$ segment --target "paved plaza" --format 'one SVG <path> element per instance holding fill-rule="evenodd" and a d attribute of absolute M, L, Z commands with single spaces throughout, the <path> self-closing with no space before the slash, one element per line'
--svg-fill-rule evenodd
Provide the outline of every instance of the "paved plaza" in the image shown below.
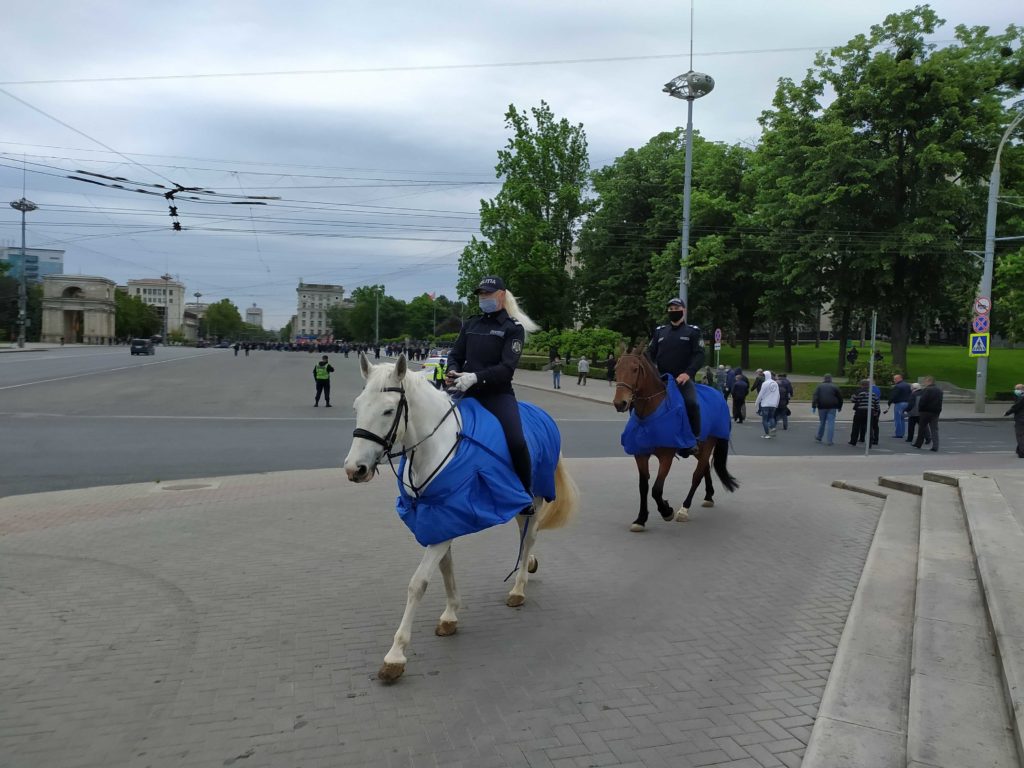
<path fill-rule="evenodd" d="M 718 490 L 715 509 L 694 508 L 690 523 L 662 523 L 656 515 L 642 534 L 627 531 L 637 509 L 635 466 L 612 446 L 606 454 L 566 459 L 583 495 L 580 514 L 570 527 L 539 536 L 539 565 L 521 609 L 504 606 L 518 541 L 511 524 L 459 540 L 454 549 L 455 575 L 463 598 L 458 635 L 441 639 L 432 632 L 445 603 L 439 575 L 434 577 L 415 621 L 406 676 L 389 686 L 375 678 L 401 617 L 407 586 L 422 551 L 394 513 L 395 484 L 386 467 L 367 485 L 352 485 L 337 468 L 205 476 L 11 495 L 0 500 L 0 765 L 9 768 L 415 766 L 733 766 L 800 766 L 883 504 L 883 499 L 831 488 L 836 478 L 869 484 L 881 474 L 1017 465 L 1011 454 L 730 456 L 730 469 L 742 483 L 735 495 Z M 23 409 L 42 401 L 68 421 L 151 424 L 145 372 L 132 370 L 14 388 Z M 255 417 L 278 395 L 271 384 L 287 372 L 224 356 L 182 361 L 148 371 L 200 365 L 219 381 L 232 366 L 251 365 L 242 403 L 228 405 L 181 380 L 173 385 L 185 394 L 163 420 L 197 430 L 236 423 L 258 442 L 272 423 Z M 564 432 L 593 419 L 585 397 L 531 391 L 560 410 Z M 347 447 L 351 412 L 338 408 L 322 428 L 331 430 L 337 465 Z M 667 483 L 669 500 L 680 502 L 694 463 L 680 462 Z M 282 404 L 279 420 L 307 424 L 308 402 Z M 296 393 L 309 389 L 304 357 Z M 277 357 L 274 366 L 290 366 L 295 358 Z"/>

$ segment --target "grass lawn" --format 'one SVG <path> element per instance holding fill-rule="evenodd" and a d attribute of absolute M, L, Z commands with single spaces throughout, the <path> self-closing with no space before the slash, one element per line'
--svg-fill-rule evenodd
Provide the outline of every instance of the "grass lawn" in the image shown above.
<path fill-rule="evenodd" d="M 907 355 L 911 377 L 930 375 L 966 389 L 973 389 L 976 378 L 976 358 L 969 357 L 966 347 L 938 346 L 911 346 Z M 993 349 L 989 362 L 987 388 L 987 395 L 991 396 L 994 392 L 1010 392 L 1015 384 L 1024 380 L 1024 350 Z M 793 347 L 794 370 L 789 373 L 820 376 L 826 373 L 835 373 L 839 342 L 822 342 L 818 349 L 810 342 Z M 752 342 L 750 346 L 751 369 L 759 368 L 783 371 L 784 348 L 781 343 L 770 349 L 765 342 Z M 720 360 L 722 364 L 734 366 L 739 363 L 740 348 L 723 345 Z M 891 351 L 889 343 L 880 343 L 878 347 L 887 362 L 891 362 Z M 869 346 L 859 348 L 862 359 L 869 351 Z"/>

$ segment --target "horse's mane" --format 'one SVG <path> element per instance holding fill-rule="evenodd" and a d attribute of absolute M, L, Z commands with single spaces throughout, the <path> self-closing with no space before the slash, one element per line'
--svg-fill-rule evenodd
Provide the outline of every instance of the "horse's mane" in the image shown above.
<path fill-rule="evenodd" d="M 408 393 L 426 394 L 440 399 L 446 397 L 442 392 L 434 387 L 430 382 L 407 367 L 407 372 L 402 383 Z M 394 377 L 395 363 L 381 363 L 375 365 L 368 376 L 365 387 L 368 391 L 372 387 L 376 389 L 384 389 Z"/>
<path fill-rule="evenodd" d="M 540 326 L 534 321 L 521 309 L 516 298 L 511 291 L 506 290 L 504 307 L 507 313 L 521 324 L 527 333 L 537 331 Z"/>

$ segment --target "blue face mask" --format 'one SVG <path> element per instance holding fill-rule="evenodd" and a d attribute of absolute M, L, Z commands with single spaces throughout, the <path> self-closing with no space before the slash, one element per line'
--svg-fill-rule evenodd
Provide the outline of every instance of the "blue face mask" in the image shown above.
<path fill-rule="evenodd" d="M 498 300 L 494 298 L 481 298 L 478 303 L 482 312 L 487 313 L 497 312 L 498 308 Z"/>
<path fill-rule="evenodd" d="M 1015 389 L 1013 394 L 1017 397 L 1021 397 L 1024 396 L 1024 390 Z"/>

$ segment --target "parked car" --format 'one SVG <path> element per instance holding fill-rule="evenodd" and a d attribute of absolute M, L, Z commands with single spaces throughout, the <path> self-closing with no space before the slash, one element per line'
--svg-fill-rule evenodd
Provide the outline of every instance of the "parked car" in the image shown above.
<path fill-rule="evenodd" d="M 150 339 L 140 338 L 131 339 L 130 350 L 132 356 L 139 354 L 144 355 L 155 355 L 155 347 L 153 343 Z"/>
<path fill-rule="evenodd" d="M 216 344 L 216 348 L 223 349 L 231 348 L 231 343 L 227 341 L 222 341 Z"/>

